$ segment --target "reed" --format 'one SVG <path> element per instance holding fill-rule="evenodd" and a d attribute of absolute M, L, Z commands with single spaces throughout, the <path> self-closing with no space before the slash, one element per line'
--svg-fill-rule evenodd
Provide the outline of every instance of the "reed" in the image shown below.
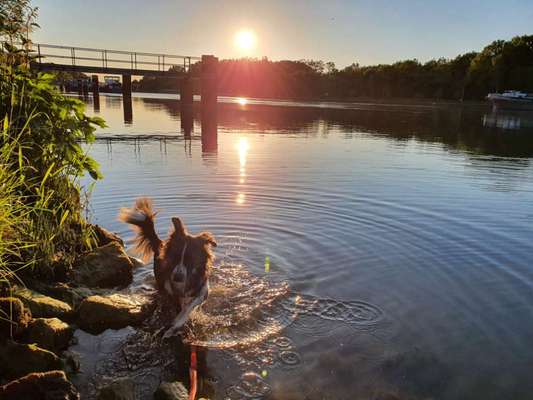
<path fill-rule="evenodd" d="M 30 7 L 28 1 L 9 0 L 0 7 L 0 282 L 0 286 L 9 286 L 22 278 L 55 279 L 62 278 L 72 266 L 77 254 L 93 246 L 95 242 L 92 230 L 84 217 L 84 205 L 88 191 L 79 182 L 86 173 L 96 179 L 101 177 L 97 164 L 87 153 L 81 142 L 92 143 L 96 127 L 105 127 L 104 120 L 84 115 L 84 104 L 77 100 L 63 96 L 53 84 L 54 76 L 49 74 L 36 73 L 30 69 L 31 62 L 35 60 L 35 55 L 30 51 L 29 33 L 35 25 L 36 10 Z"/>

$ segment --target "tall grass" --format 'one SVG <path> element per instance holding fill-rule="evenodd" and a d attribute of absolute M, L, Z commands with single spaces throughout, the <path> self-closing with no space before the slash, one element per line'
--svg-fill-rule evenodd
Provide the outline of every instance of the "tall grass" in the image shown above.
<path fill-rule="evenodd" d="M 54 75 L 33 72 L 29 67 L 36 57 L 30 51 L 29 26 L 34 26 L 35 9 L 31 8 L 27 0 L 7 0 L 0 8 L 0 285 L 8 286 L 22 278 L 41 279 L 62 279 L 73 263 L 78 253 L 94 245 L 94 236 L 89 224 L 84 219 L 81 197 L 85 194 L 79 179 L 87 173 L 97 180 L 100 176 L 96 162 L 86 154 L 80 142 L 93 142 L 95 129 L 99 126 L 105 126 L 103 120 L 85 115 L 83 102 L 63 96 L 53 84 Z M 23 43 L 18 48 L 14 43 Z"/>

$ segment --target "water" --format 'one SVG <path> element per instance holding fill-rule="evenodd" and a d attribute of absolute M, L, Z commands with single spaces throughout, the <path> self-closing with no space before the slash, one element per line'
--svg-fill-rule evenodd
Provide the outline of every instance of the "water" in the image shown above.
<path fill-rule="evenodd" d="M 132 236 L 127 227 L 116 221 L 117 210 L 143 195 L 150 195 L 159 211 L 157 229 L 163 237 L 170 226 L 170 216 L 181 216 L 191 232 L 212 231 L 219 244 L 209 300 L 193 318 L 185 338 L 203 347 L 200 390 L 215 399 L 371 399 L 390 394 L 400 398 L 471 399 L 528 399 L 533 388 L 530 373 L 533 362 L 533 167 L 533 116 L 529 114 L 493 114 L 483 106 L 438 105 L 336 104 L 330 109 L 323 104 L 283 103 L 225 99 L 219 106 L 217 147 L 203 152 L 196 110 L 192 140 L 184 140 L 180 126 L 179 103 L 170 96 L 133 97 L 133 123 L 124 124 L 121 97 L 102 96 L 99 114 L 109 122 L 89 151 L 100 164 L 105 178 L 94 187 L 91 204 L 92 219 L 130 240 Z M 87 358 L 99 347 L 113 360 L 90 360 L 90 371 L 135 376 L 140 395 L 149 398 L 160 379 L 175 378 L 180 364 L 172 348 L 154 345 L 149 333 L 129 329 L 94 338 L 79 332 L 81 353 Z M 131 292 L 150 290 L 153 280 L 150 266 L 137 271 Z M 102 344 L 92 348 L 85 343 L 93 339 Z"/>

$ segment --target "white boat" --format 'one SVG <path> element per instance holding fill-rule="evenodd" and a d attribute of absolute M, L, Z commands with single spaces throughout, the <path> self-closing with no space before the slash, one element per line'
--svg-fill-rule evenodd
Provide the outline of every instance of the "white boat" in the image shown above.
<path fill-rule="evenodd" d="M 499 109 L 520 110 L 533 110 L 533 94 L 530 94 L 518 91 L 505 91 L 502 93 L 492 93 L 488 94 L 487 99 L 493 104 L 493 108 Z"/>

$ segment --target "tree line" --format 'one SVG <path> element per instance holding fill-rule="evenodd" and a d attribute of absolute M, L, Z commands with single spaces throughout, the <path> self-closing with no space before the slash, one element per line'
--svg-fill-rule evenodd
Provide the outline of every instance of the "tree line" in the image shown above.
<path fill-rule="evenodd" d="M 488 93 L 506 90 L 517 90 L 533 92 L 533 35 L 515 37 L 510 40 L 496 40 L 479 52 L 469 52 L 450 59 L 441 58 L 423 63 L 415 59 L 400 61 L 390 64 L 362 66 L 356 63 L 338 70 L 334 63 L 312 60 L 286 61 L 273 61 L 266 59 L 222 59 L 219 64 L 219 91 L 220 95 L 288 99 L 331 99 L 380 98 L 418 98 L 452 100 L 482 100 Z M 147 77 L 136 83 L 139 91 L 176 91 L 176 81 L 171 78 Z M 191 67 L 193 75 L 200 75 L 201 63 L 196 63 Z"/>

